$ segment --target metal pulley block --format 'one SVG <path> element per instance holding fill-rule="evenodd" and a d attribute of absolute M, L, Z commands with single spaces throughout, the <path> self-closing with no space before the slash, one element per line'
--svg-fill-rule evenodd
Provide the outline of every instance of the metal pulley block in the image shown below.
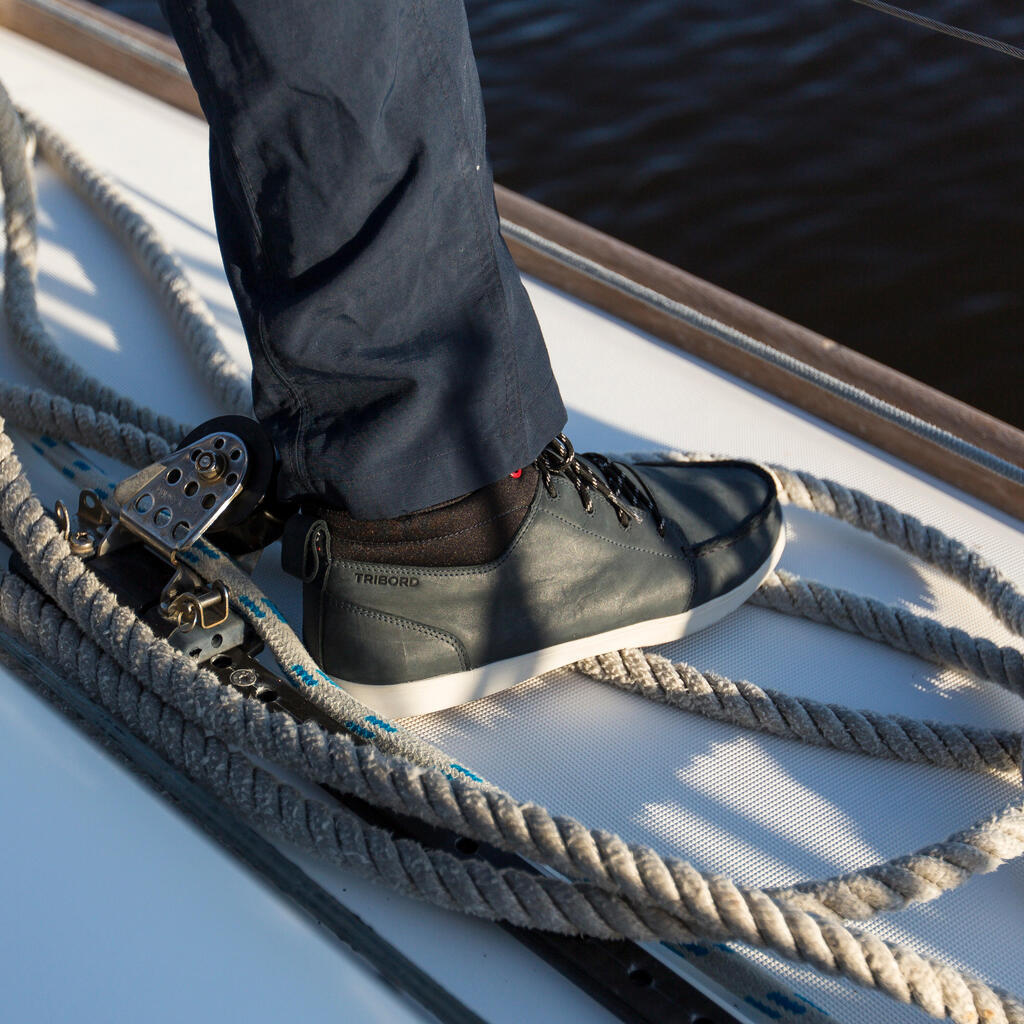
<path fill-rule="evenodd" d="M 256 552 L 280 536 L 288 510 L 276 500 L 277 457 L 267 435 L 256 421 L 238 415 L 213 419 L 195 429 L 176 451 L 121 481 L 115 488 L 111 507 L 106 507 L 93 490 L 81 491 L 77 513 L 71 514 L 62 501 L 56 504 L 57 519 L 74 552 L 83 557 L 99 556 L 138 540 L 172 564 L 177 565 L 177 555 L 205 536 L 233 556 Z"/>
<path fill-rule="evenodd" d="M 247 447 L 241 438 L 228 431 L 213 431 L 120 482 L 114 492 L 118 523 L 173 564 L 179 551 L 188 549 L 211 529 L 241 492 L 249 467 Z"/>
<path fill-rule="evenodd" d="M 256 421 L 237 416 L 220 417 L 196 428 L 176 451 L 119 482 L 108 506 L 91 489 L 80 492 L 77 513 L 57 501 L 56 518 L 74 553 L 87 559 L 102 576 L 108 562 L 123 594 L 128 580 L 122 564 L 130 552 L 121 550 L 140 543 L 146 552 L 146 564 L 171 564 L 174 575 L 162 586 L 130 587 L 129 603 L 147 607 L 172 628 L 168 641 L 201 661 L 221 650 L 243 643 L 245 622 L 230 609 L 228 587 L 221 581 L 207 582 L 177 557 L 204 537 L 237 558 L 258 559 L 258 552 L 280 535 L 288 511 L 276 501 L 276 455 L 267 435 Z M 113 557 L 120 567 L 114 570 Z"/>

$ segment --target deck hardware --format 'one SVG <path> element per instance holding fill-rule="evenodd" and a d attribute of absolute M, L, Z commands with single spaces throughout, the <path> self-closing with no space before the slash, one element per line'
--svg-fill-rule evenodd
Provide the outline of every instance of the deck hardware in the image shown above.
<path fill-rule="evenodd" d="M 205 629 L 200 624 L 189 621 L 180 626 L 175 625 L 167 640 L 172 646 L 185 653 L 197 663 L 208 663 L 223 652 L 242 645 L 246 637 L 246 623 L 242 616 L 232 609 L 224 620 Z M 168 622 L 161 611 L 158 611 L 164 622 Z"/>
<path fill-rule="evenodd" d="M 229 589 L 222 581 L 218 580 L 192 589 L 176 591 L 160 601 L 160 613 L 169 621 L 176 623 L 177 632 L 188 633 L 197 627 L 203 630 L 211 630 L 225 623 L 230 613 Z M 179 579 L 180 574 L 176 573 L 165 589 L 165 595 L 174 582 Z"/>
<path fill-rule="evenodd" d="M 202 664 L 245 642 L 247 634 L 244 619 L 231 609 L 229 589 L 221 580 L 207 581 L 178 556 L 199 541 L 212 527 L 216 545 L 226 544 L 240 564 L 252 570 L 260 548 L 277 536 L 280 511 L 273 497 L 276 462 L 272 446 L 256 422 L 240 417 L 221 417 L 198 427 L 175 451 L 119 482 L 106 505 L 95 490 L 81 490 L 76 514 L 58 499 L 54 509 L 57 526 L 74 554 L 91 560 L 97 572 L 108 572 L 110 557 L 123 548 L 139 544 L 156 559 L 155 565 L 170 563 L 173 572 L 150 607 L 169 643 Z M 122 568 L 116 570 L 119 589 L 128 585 Z M 270 687 L 263 686 L 265 702 L 274 700 Z M 135 594 L 136 604 L 145 593 Z"/>
<path fill-rule="evenodd" d="M 254 670 L 246 668 L 232 670 L 229 677 L 230 684 L 240 689 L 247 689 L 255 686 L 259 680 L 258 676 Z"/>
<path fill-rule="evenodd" d="M 90 558 L 96 554 L 112 525 L 112 518 L 95 491 L 86 489 L 80 492 L 77 513 L 71 513 L 65 503 L 59 499 L 55 502 L 54 509 L 58 527 L 62 535 L 68 542 L 73 554 L 83 558 Z"/>
<path fill-rule="evenodd" d="M 249 465 L 248 448 L 239 436 L 227 431 L 214 431 L 179 449 L 121 482 L 114 491 L 119 523 L 174 565 L 178 553 L 192 546 L 212 527 L 242 490 Z"/>

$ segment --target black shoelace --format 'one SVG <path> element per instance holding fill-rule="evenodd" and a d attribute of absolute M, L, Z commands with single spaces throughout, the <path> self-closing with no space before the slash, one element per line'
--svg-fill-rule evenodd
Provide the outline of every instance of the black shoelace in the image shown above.
<path fill-rule="evenodd" d="M 582 453 L 587 462 L 581 462 L 570 440 L 563 434 L 559 434 L 544 449 L 534 463 L 549 494 L 553 497 L 558 496 L 553 481 L 554 476 L 564 476 L 578 493 L 588 514 L 593 514 L 594 508 L 591 491 L 596 491 L 614 508 L 620 523 L 626 530 L 632 522 L 642 522 L 641 508 L 648 510 L 654 516 L 659 535 L 664 536 L 666 524 L 650 489 L 628 464 L 616 462 L 599 453 Z"/>

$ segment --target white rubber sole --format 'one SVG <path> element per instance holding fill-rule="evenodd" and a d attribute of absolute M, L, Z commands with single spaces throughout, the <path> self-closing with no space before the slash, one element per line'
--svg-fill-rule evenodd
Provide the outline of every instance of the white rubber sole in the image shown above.
<path fill-rule="evenodd" d="M 396 718 L 424 714 L 469 702 L 508 688 L 548 671 L 594 655 L 629 647 L 641 647 L 662 644 L 696 633 L 728 615 L 749 598 L 778 563 L 786 543 L 783 529 L 769 558 L 739 586 L 696 608 L 680 614 L 633 624 L 599 634 L 570 641 L 466 671 L 395 684 L 359 684 L 335 678 L 335 682 L 354 697 L 385 715 Z"/>

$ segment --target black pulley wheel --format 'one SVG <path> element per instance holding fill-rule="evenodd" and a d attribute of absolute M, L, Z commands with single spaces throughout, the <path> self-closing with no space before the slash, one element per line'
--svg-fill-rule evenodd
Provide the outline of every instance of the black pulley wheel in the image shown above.
<path fill-rule="evenodd" d="M 262 549 L 280 537 L 286 520 L 292 510 L 276 498 L 278 464 L 274 446 L 261 424 L 256 420 L 237 415 L 226 415 L 206 421 L 192 430 L 180 445 L 185 449 L 207 436 L 220 432 L 233 434 L 245 444 L 248 460 L 247 470 L 242 482 L 242 490 L 209 531 L 210 540 L 230 554 L 239 555 Z"/>

